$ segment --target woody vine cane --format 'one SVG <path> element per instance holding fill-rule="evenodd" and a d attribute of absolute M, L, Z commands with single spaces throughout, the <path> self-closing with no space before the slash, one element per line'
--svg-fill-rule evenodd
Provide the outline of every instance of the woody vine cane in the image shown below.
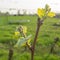
<path fill-rule="evenodd" d="M 43 23 L 43 19 L 42 21 L 39 17 L 37 23 L 37 27 L 35 35 L 33 44 L 31 48 L 31 60 L 34 60 L 34 56 L 35 48 L 36 43 L 39 31 L 40 28 Z"/>

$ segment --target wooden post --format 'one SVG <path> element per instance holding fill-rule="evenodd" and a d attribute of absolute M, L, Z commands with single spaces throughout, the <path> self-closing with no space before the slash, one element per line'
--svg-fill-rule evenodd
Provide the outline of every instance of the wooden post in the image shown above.
<path fill-rule="evenodd" d="M 53 53 L 54 49 L 54 48 L 56 44 L 59 40 L 59 38 L 57 36 L 54 40 L 54 41 L 51 47 L 50 53 Z"/>
<path fill-rule="evenodd" d="M 10 47 L 9 52 L 8 60 L 12 60 L 13 54 L 13 49 L 11 48 Z"/>

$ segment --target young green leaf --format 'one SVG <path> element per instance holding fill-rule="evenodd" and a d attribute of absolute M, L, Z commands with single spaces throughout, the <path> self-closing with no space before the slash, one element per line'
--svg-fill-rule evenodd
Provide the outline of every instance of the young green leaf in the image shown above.
<path fill-rule="evenodd" d="M 25 43 L 26 45 L 26 42 L 30 39 L 32 35 L 27 36 L 26 38 L 22 37 L 18 40 L 15 46 L 16 47 L 20 47 L 24 45 Z"/>

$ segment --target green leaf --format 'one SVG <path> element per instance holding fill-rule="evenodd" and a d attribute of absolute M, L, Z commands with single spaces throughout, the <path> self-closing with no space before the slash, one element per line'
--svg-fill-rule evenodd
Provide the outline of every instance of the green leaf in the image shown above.
<path fill-rule="evenodd" d="M 24 38 L 25 37 L 23 37 L 18 40 L 15 46 L 16 47 L 20 47 L 24 44 L 30 39 L 32 35 L 30 35 Z"/>

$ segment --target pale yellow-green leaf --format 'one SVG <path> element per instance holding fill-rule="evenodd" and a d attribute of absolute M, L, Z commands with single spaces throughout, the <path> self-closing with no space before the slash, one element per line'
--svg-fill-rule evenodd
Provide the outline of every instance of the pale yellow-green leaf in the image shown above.
<path fill-rule="evenodd" d="M 49 12 L 47 15 L 47 16 L 52 17 L 56 16 L 55 15 L 55 13 L 53 12 Z"/>
<path fill-rule="evenodd" d="M 29 40 L 31 37 L 31 35 L 30 35 L 25 38 L 23 37 L 18 40 L 15 46 L 16 47 L 21 47 L 25 45 L 27 41 L 28 44 L 31 44 L 29 42 L 31 41 Z"/>
<path fill-rule="evenodd" d="M 25 26 L 21 27 L 23 28 L 23 33 L 26 34 L 27 32 L 27 27 Z"/>
<path fill-rule="evenodd" d="M 15 32 L 15 36 L 19 35 L 21 33 L 17 31 Z"/>
<path fill-rule="evenodd" d="M 45 14 L 45 10 L 43 9 L 38 8 L 37 13 L 40 18 L 43 18 Z"/>

